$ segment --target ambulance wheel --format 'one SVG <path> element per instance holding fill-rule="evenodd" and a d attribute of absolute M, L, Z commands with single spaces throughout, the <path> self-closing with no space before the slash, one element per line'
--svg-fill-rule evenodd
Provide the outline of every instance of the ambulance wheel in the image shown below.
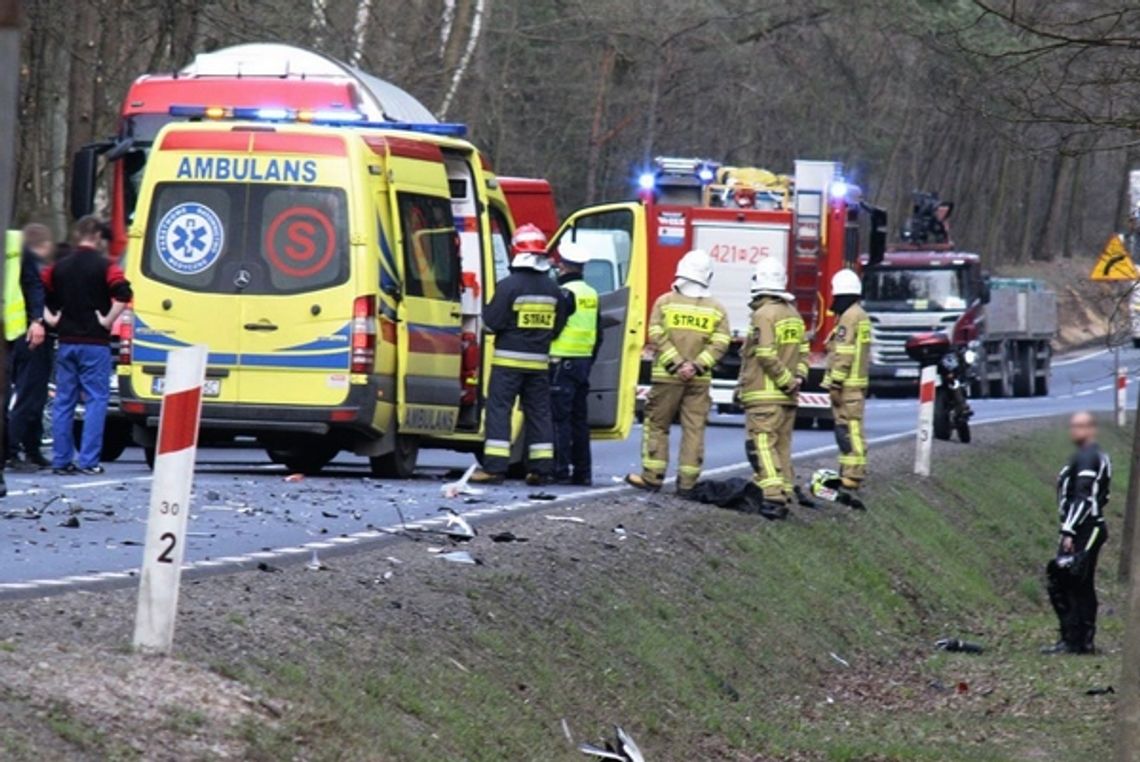
<path fill-rule="evenodd" d="M 387 454 L 370 458 L 371 471 L 374 476 L 384 478 L 408 479 L 413 477 L 418 458 L 419 442 L 415 436 L 397 434 L 393 451 Z"/>
<path fill-rule="evenodd" d="M 280 462 L 291 473 L 300 473 L 306 475 L 317 475 L 338 453 L 339 449 L 321 444 L 309 445 L 279 451 L 275 453 L 280 457 Z"/>

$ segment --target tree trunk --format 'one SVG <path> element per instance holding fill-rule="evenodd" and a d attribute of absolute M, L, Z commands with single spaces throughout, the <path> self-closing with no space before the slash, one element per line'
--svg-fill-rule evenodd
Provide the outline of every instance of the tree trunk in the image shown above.
<path fill-rule="evenodd" d="M 585 203 L 593 204 L 597 196 L 597 188 L 598 172 L 602 154 L 604 118 L 606 109 L 607 95 L 616 58 L 616 50 L 611 44 L 607 44 L 602 53 L 591 128 L 588 145 L 586 168 Z"/>

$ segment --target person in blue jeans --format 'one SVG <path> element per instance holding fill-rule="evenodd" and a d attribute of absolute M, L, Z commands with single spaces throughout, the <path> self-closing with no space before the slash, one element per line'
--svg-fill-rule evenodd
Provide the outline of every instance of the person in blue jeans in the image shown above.
<path fill-rule="evenodd" d="M 56 393 L 52 413 L 53 445 L 52 472 L 60 475 L 104 473 L 100 463 L 104 424 L 109 397 L 112 362 L 110 350 L 111 328 L 133 297 L 131 288 L 120 267 L 107 257 L 105 249 L 107 227 L 98 218 L 90 215 L 79 220 L 74 231 L 75 245 L 71 252 L 43 271 L 48 321 L 57 327 L 59 342 L 56 363 Z M 82 435 L 77 458 L 73 432 L 76 407 L 81 400 L 85 405 Z"/>

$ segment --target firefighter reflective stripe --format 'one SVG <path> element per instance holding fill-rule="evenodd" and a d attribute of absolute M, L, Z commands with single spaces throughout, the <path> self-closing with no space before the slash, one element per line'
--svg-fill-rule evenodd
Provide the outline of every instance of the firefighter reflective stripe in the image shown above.
<path fill-rule="evenodd" d="M 740 396 L 741 403 L 745 405 L 753 403 L 766 402 L 785 403 L 789 401 L 789 396 L 778 389 L 762 389 L 757 390 L 742 392 Z"/>
<path fill-rule="evenodd" d="M 553 458 L 553 453 L 554 449 L 552 443 L 540 443 L 538 444 L 532 444 L 528 446 L 528 457 L 533 460 L 544 459 L 549 459 Z"/>
<path fill-rule="evenodd" d="M 850 388 L 864 389 L 868 386 L 871 334 L 871 323 L 867 314 L 859 304 L 850 307 L 840 316 L 839 321 L 828 340 L 828 369 L 823 379 L 826 386 L 834 385 Z"/>
<path fill-rule="evenodd" d="M 671 330 L 685 330 L 702 332 L 708 334 L 713 334 L 722 316 L 721 312 L 716 308 L 682 303 L 673 303 L 664 306 L 663 310 L 665 322 L 665 328 Z"/>
<path fill-rule="evenodd" d="M 573 358 L 592 357 L 597 339 L 598 312 L 599 306 L 597 292 L 583 280 L 571 280 L 563 286 L 574 295 L 575 303 L 575 311 L 570 315 L 564 328 L 551 346 L 551 356 L 561 358 Z"/>
<path fill-rule="evenodd" d="M 20 281 L 20 274 L 22 254 L 22 235 L 20 231 L 7 231 L 5 240 L 4 301 L 4 324 L 6 341 L 13 341 L 26 334 L 28 326 L 26 306 Z"/>
<path fill-rule="evenodd" d="M 549 363 L 549 356 L 545 354 L 522 352 L 496 348 L 492 360 L 492 365 L 523 370 L 538 370 L 543 371 L 547 370 Z"/>
<path fill-rule="evenodd" d="M 510 442 L 503 440 L 495 440 L 487 439 L 484 445 L 484 454 L 488 456 L 509 458 L 510 454 Z"/>
<path fill-rule="evenodd" d="M 757 437 L 757 450 L 765 476 L 757 482 L 757 486 L 762 488 L 783 487 L 783 479 L 775 465 L 769 440 L 769 435 L 761 432 Z"/>

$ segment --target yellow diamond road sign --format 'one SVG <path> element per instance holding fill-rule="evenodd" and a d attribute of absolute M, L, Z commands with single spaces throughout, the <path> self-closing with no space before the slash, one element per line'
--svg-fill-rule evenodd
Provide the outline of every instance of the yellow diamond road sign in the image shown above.
<path fill-rule="evenodd" d="M 1140 280 L 1140 274 L 1123 242 L 1123 237 L 1119 235 L 1112 235 L 1102 250 L 1090 276 L 1093 281 L 1131 281 Z"/>

